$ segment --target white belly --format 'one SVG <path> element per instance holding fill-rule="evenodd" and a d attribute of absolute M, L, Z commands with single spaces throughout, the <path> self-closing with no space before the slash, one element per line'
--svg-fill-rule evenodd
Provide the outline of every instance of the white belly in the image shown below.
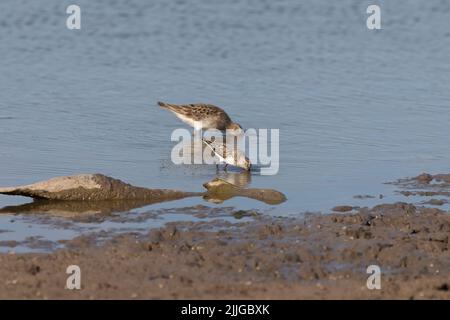
<path fill-rule="evenodd" d="M 177 113 L 174 113 L 177 117 L 185 123 L 192 127 L 196 128 L 197 130 L 196 126 L 197 122 L 193 120 L 193 119 Z"/>
<path fill-rule="evenodd" d="M 201 129 L 205 130 L 207 129 L 214 128 L 210 122 L 211 121 L 206 120 L 202 121 L 196 121 L 186 116 L 175 113 L 176 116 L 185 123 L 192 127 L 196 130 L 201 130 Z"/>

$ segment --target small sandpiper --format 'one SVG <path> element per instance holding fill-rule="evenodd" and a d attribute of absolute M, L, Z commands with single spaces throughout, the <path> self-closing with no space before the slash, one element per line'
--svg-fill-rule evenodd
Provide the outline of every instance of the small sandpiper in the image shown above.
<path fill-rule="evenodd" d="M 247 171 L 251 171 L 251 163 L 249 159 L 245 155 L 245 154 L 236 148 L 227 148 L 227 144 L 224 142 L 217 142 L 205 139 L 203 139 L 203 143 L 210 148 L 213 152 L 215 156 L 217 156 L 221 163 L 225 163 L 225 170 L 229 164 L 231 165 L 242 168 Z"/>
<path fill-rule="evenodd" d="M 175 115 L 185 123 L 194 128 L 195 131 L 211 129 L 216 129 L 230 134 L 236 136 L 243 135 L 243 128 L 238 124 L 232 121 L 226 112 L 222 109 L 216 106 L 209 104 L 198 103 L 196 104 L 180 105 L 170 104 L 162 102 L 158 102 L 158 105 L 173 112 Z"/>

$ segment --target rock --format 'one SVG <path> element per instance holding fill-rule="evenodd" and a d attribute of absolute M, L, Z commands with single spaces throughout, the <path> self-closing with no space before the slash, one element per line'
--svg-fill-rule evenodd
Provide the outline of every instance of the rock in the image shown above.
<path fill-rule="evenodd" d="M 4 207 L 0 209 L 0 213 L 14 214 L 19 213 L 46 213 L 59 216 L 74 217 L 79 215 L 106 214 L 114 212 L 123 212 L 155 203 L 180 199 L 187 197 L 203 196 L 205 200 L 212 202 L 219 203 L 236 196 L 247 197 L 270 204 L 278 204 L 284 202 L 287 198 L 279 191 L 268 189 L 247 189 L 218 178 L 204 184 L 207 192 L 186 192 L 168 189 L 152 189 L 133 186 L 122 181 L 100 174 L 83 174 L 81 175 L 59 177 L 29 185 L 5 188 L 0 188 L 0 194 L 25 196 L 35 198 L 34 202 L 21 205 Z M 247 173 L 243 179 L 242 186 L 249 179 Z"/>
<path fill-rule="evenodd" d="M 216 203 L 220 203 L 226 200 L 236 196 L 241 196 L 254 199 L 264 202 L 268 204 L 279 204 L 286 201 L 286 196 L 282 193 L 276 190 L 270 189 L 244 188 L 234 185 L 220 178 L 216 178 L 211 181 L 206 183 L 203 185 L 207 190 L 206 194 L 204 195 L 204 199 L 208 201 Z"/>
<path fill-rule="evenodd" d="M 189 192 L 185 192 L 167 189 L 149 189 L 140 187 L 136 187 L 113 178 L 100 174 L 82 174 L 82 175 L 59 177 L 29 185 L 7 188 L 0 188 L 0 194 L 25 196 L 37 199 L 55 200 L 76 201 L 123 200 L 136 200 L 165 201 L 179 199 L 186 197 L 202 195 L 202 193 Z"/>
<path fill-rule="evenodd" d="M 235 211 L 232 213 L 233 217 L 237 219 L 241 219 L 245 217 L 254 217 L 259 215 L 257 211 L 249 210 L 237 210 L 239 211 Z"/>
<path fill-rule="evenodd" d="M 434 199 L 434 198 L 427 201 L 422 204 L 427 204 L 437 206 L 441 206 L 447 203 L 447 201 L 442 199 Z"/>
<path fill-rule="evenodd" d="M 433 176 L 429 174 L 425 173 L 423 173 L 415 178 L 420 183 L 424 184 L 428 184 L 433 180 Z"/>
<path fill-rule="evenodd" d="M 433 177 L 436 181 L 441 182 L 450 183 L 450 174 L 438 174 Z"/>
<path fill-rule="evenodd" d="M 339 212 L 348 212 L 353 210 L 353 207 L 351 206 L 345 205 L 341 205 L 343 206 L 337 206 L 332 209 L 332 211 Z"/>
<path fill-rule="evenodd" d="M 375 196 L 369 195 L 357 195 L 353 196 L 353 198 L 358 199 L 371 199 L 375 198 Z"/>

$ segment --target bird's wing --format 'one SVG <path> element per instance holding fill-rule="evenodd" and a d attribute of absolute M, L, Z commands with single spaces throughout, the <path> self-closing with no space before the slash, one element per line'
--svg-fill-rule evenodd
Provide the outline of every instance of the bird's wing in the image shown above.
<path fill-rule="evenodd" d="M 205 139 L 203 139 L 203 141 L 214 153 L 214 154 L 222 160 L 226 158 L 226 148 L 225 144 L 221 144 L 216 142 Z"/>
<path fill-rule="evenodd" d="M 220 117 L 224 118 L 225 122 L 231 121 L 229 117 L 224 110 L 216 106 L 209 104 L 199 103 L 179 105 L 165 103 L 163 102 L 158 102 L 158 105 L 171 111 L 193 119 L 196 121 L 200 121 L 206 117 Z"/>

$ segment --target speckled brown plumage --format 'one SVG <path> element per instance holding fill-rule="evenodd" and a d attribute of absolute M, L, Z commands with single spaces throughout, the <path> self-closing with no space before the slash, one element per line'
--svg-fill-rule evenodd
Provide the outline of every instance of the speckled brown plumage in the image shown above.
<path fill-rule="evenodd" d="M 189 125 L 197 129 L 213 129 L 224 130 L 229 129 L 233 130 L 241 127 L 237 124 L 233 123 L 233 122 L 225 111 L 219 107 L 209 104 L 200 103 L 181 105 L 170 104 L 162 102 L 158 102 L 158 105 L 173 112 L 176 116 Z M 201 124 L 197 124 L 194 122 L 202 122 Z"/>

